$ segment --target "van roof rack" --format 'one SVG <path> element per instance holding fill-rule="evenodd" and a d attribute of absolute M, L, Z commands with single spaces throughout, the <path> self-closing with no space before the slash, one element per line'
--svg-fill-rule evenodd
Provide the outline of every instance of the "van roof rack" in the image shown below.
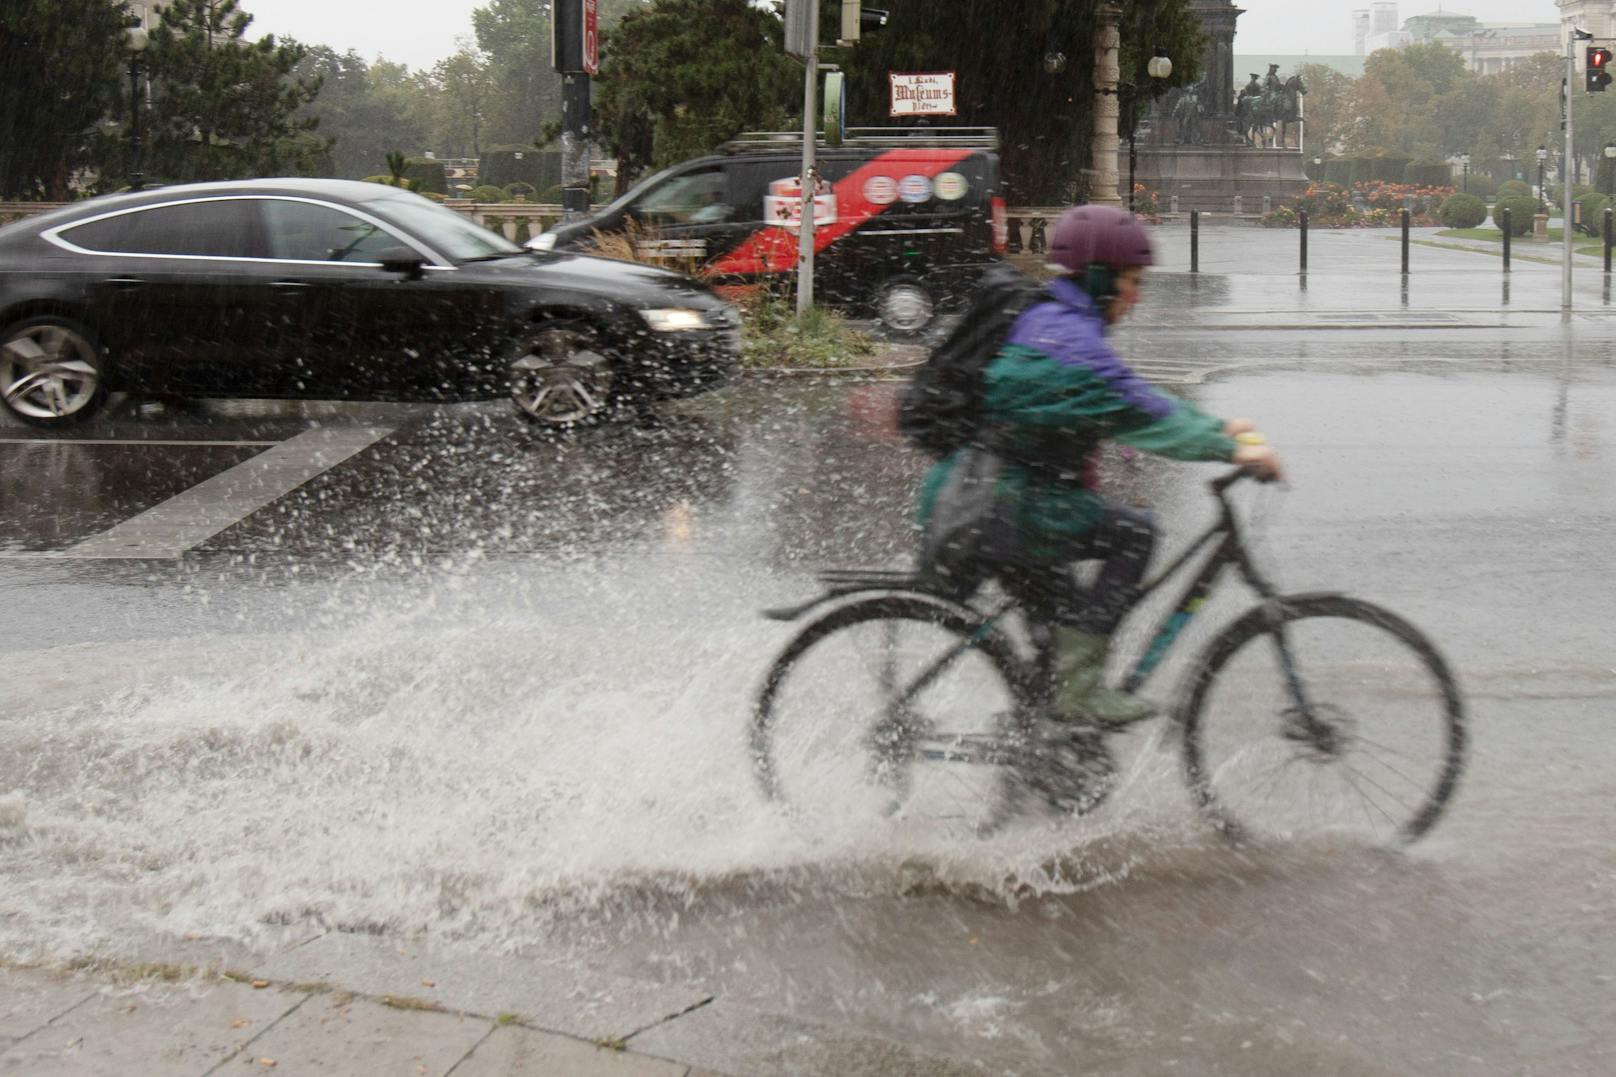
<path fill-rule="evenodd" d="M 997 151 L 999 145 L 998 131 L 991 127 L 849 127 L 842 142 L 843 146 L 881 148 L 924 147 L 976 147 Z M 721 151 L 728 153 L 762 152 L 802 145 L 803 137 L 800 131 L 744 132 L 722 145 Z M 816 138 L 816 146 L 828 146 L 822 135 Z"/>

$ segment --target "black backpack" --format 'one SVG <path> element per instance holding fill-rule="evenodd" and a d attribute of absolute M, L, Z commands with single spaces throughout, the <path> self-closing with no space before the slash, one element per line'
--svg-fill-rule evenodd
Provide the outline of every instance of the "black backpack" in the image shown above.
<path fill-rule="evenodd" d="M 1019 315 L 1048 295 L 1046 287 L 1009 264 L 999 263 L 984 271 L 974 287 L 972 300 L 960 323 L 934 348 L 905 391 L 900 409 L 899 424 L 903 433 L 931 456 L 939 459 L 974 441 L 979 425 L 984 371 L 999 351 Z"/>

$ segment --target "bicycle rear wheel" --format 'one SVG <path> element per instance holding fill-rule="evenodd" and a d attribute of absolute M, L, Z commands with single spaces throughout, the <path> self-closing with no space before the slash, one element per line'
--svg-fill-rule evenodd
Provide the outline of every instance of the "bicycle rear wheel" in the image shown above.
<path fill-rule="evenodd" d="M 1397 846 L 1417 840 L 1435 824 L 1452 795 L 1462 768 L 1465 737 L 1463 701 L 1452 673 L 1433 645 L 1407 621 L 1369 603 L 1333 594 L 1280 597 L 1277 622 L 1265 606 L 1252 610 L 1215 637 L 1193 670 L 1183 714 L 1184 761 L 1188 783 L 1200 809 L 1227 835 L 1237 840 L 1307 839 L 1325 834 L 1360 843 Z"/>
<path fill-rule="evenodd" d="M 833 610 L 804 628 L 771 667 L 756 704 L 750 734 L 755 771 L 764 795 L 840 827 L 865 825 L 881 817 L 924 820 L 966 837 L 994 828 L 1011 812 L 1019 787 L 1011 778 L 1032 722 L 1021 662 L 1007 638 L 955 608 L 924 596 L 890 595 L 867 598 Z"/>

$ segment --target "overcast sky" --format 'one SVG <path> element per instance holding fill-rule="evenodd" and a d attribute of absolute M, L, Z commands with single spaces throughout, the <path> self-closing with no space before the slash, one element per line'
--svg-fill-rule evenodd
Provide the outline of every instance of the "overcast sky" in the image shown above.
<path fill-rule="evenodd" d="M 255 16 L 251 36 L 273 33 L 345 51 L 352 49 L 371 61 L 379 54 L 415 68 L 428 67 L 456 50 L 456 37 L 471 35 L 471 12 L 487 0 L 274 0 L 242 0 L 242 7 Z M 1240 17 L 1236 51 L 1243 54 L 1348 54 L 1353 51 L 1350 10 L 1369 6 L 1368 0 L 1238 0 L 1247 12 Z M 1483 20 L 1558 22 L 1558 12 L 1552 0 L 1413 0 L 1401 0 L 1398 11 L 1401 19 L 1440 8 L 1474 15 Z"/>

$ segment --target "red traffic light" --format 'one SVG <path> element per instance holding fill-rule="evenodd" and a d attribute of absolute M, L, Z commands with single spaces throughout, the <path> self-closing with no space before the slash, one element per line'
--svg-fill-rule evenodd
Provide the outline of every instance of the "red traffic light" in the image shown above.
<path fill-rule="evenodd" d="M 1585 55 L 1586 59 L 1585 74 L 1585 91 L 1590 92 L 1604 92 L 1613 79 L 1608 69 L 1612 63 L 1613 53 L 1611 49 L 1600 47 L 1587 47 Z"/>
<path fill-rule="evenodd" d="M 1611 51 L 1603 48 L 1590 48 L 1588 52 L 1588 66 L 1596 68 L 1604 68 L 1610 61 L 1612 57 Z"/>

